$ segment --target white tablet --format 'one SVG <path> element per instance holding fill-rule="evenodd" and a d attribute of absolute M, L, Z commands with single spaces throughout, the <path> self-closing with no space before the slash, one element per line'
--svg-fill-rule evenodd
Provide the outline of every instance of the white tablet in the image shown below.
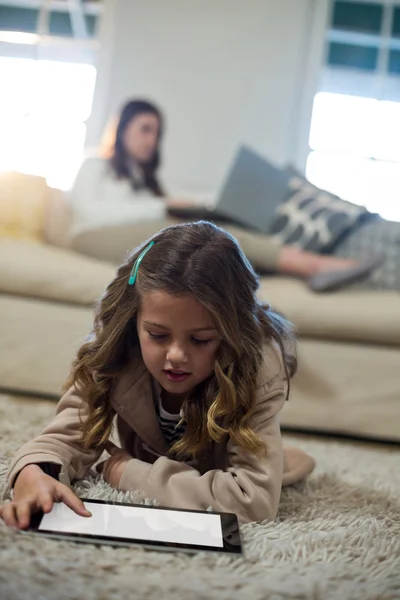
<path fill-rule="evenodd" d="M 56 503 L 49 514 L 37 513 L 32 516 L 30 527 L 27 531 L 43 536 L 95 544 L 108 544 L 120 546 L 137 545 L 166 550 L 205 551 L 240 554 L 242 551 L 237 517 L 233 514 L 185 510 L 118 503 L 108 503 L 103 501 L 82 498 L 86 508 L 92 513 L 92 517 L 79 516 L 63 503 Z"/>

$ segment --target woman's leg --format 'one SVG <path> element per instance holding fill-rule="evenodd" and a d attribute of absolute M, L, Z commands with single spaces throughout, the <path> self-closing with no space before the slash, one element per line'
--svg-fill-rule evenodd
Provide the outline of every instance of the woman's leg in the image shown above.
<path fill-rule="evenodd" d="M 265 272 L 270 271 L 274 272 L 279 270 L 279 258 L 282 248 L 281 246 L 274 242 L 270 236 L 227 223 L 218 224 L 235 237 L 249 261 L 252 265 L 254 269 Z"/>
<path fill-rule="evenodd" d="M 292 246 L 279 246 L 270 236 L 256 232 L 247 230 L 234 225 L 224 224 L 223 227 L 237 239 L 243 251 L 253 266 L 256 270 L 278 272 L 303 278 L 307 278 L 320 273 L 324 273 L 330 271 L 339 271 L 345 269 L 350 269 L 356 266 L 357 261 L 351 259 L 320 255 L 302 250 Z"/>
<path fill-rule="evenodd" d="M 248 259 L 257 271 L 266 272 L 278 272 L 303 278 L 329 271 L 347 270 L 352 268 L 358 263 L 351 259 L 326 256 L 322 256 L 301 250 L 291 246 L 279 246 L 269 236 L 256 232 L 250 231 L 235 225 L 221 224 L 224 228 L 236 238 Z M 120 264 L 125 258 L 130 250 L 155 234 L 161 229 L 182 221 L 172 218 L 162 220 L 132 224 L 112 225 L 86 231 L 75 236 L 71 242 L 72 249 L 83 254 L 116 264 Z"/>
<path fill-rule="evenodd" d="M 90 230 L 78 234 L 71 240 L 71 248 L 80 253 L 102 260 L 116 264 L 120 264 L 126 257 L 128 252 L 162 229 L 170 225 L 178 223 L 173 219 L 165 219 L 165 220 L 131 224 L 112 225 Z"/>
<path fill-rule="evenodd" d="M 177 219 L 170 218 L 163 220 L 132 224 L 124 224 L 105 226 L 77 234 L 71 242 L 72 250 L 103 260 L 118 264 L 122 262 L 130 250 L 158 232 L 167 226 L 181 222 Z M 275 271 L 279 269 L 279 256 L 282 249 L 272 241 L 270 237 L 260 233 L 250 231 L 243 228 L 227 224 L 220 225 L 234 236 L 254 268 L 261 271 Z"/>
<path fill-rule="evenodd" d="M 266 272 L 278 272 L 310 280 L 310 286 L 316 291 L 323 291 L 346 285 L 373 269 L 375 265 L 359 263 L 352 259 L 322 256 L 300 250 L 290 246 L 277 246 L 270 237 L 232 225 L 224 225 L 225 229 L 231 233 L 238 241 L 247 257 L 257 271 Z M 172 218 L 159 221 L 148 222 L 137 224 L 113 225 L 85 232 L 75 236 L 71 244 L 72 249 L 89 256 L 116 264 L 120 264 L 125 258 L 130 250 L 155 234 L 161 229 L 181 221 Z"/>

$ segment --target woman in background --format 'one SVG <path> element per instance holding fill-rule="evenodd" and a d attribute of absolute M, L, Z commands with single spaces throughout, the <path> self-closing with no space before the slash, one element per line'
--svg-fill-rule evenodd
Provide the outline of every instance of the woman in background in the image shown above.
<path fill-rule="evenodd" d="M 127 251 L 134 246 L 138 245 L 161 229 L 178 221 L 168 215 L 168 205 L 175 203 L 166 199 L 164 190 L 158 179 L 157 172 L 160 162 L 160 146 L 164 128 L 163 117 L 157 107 L 146 101 L 133 99 L 123 107 L 116 129 L 115 138 L 106 156 L 89 158 L 82 164 L 71 193 L 73 212 L 72 245 L 75 250 L 100 259 L 118 263 L 125 257 Z M 235 237 L 255 269 L 264 272 L 277 272 L 307 279 L 313 289 L 321 291 L 346 284 L 369 272 L 375 266 L 371 261 L 358 263 L 352 259 L 318 255 L 290 246 L 279 246 L 269 236 L 226 223 L 222 226 Z"/>
<path fill-rule="evenodd" d="M 122 225 L 156 220 L 165 218 L 166 208 L 163 191 L 157 177 L 157 171 L 160 161 L 160 142 L 162 135 L 162 117 L 156 107 L 145 101 L 132 101 L 127 104 L 122 111 L 116 131 L 115 138 L 112 148 L 103 152 L 104 157 L 91 157 L 85 160 L 80 169 L 73 187 L 71 196 L 74 212 L 73 234 L 107 225 Z"/>

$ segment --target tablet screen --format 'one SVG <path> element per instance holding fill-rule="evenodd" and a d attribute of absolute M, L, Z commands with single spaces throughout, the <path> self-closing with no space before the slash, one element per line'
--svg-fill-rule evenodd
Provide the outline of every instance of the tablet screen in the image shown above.
<path fill-rule="evenodd" d="M 56 503 L 50 513 L 44 514 L 37 530 L 42 531 L 66 534 L 70 533 L 98 537 L 119 538 L 154 542 L 223 548 L 223 536 L 220 515 L 206 512 L 190 512 L 151 508 L 143 506 L 133 506 L 96 503 L 85 500 L 85 507 L 92 513 L 92 517 L 81 517 L 75 513 L 63 503 Z"/>

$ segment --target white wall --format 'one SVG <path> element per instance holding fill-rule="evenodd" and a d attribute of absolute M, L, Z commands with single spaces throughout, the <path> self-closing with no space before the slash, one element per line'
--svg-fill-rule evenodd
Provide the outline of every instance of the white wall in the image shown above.
<path fill-rule="evenodd" d="M 152 99 L 161 107 L 167 117 L 167 129 L 165 138 L 163 179 L 169 189 L 184 188 L 205 191 L 217 188 L 238 145 L 245 142 L 276 162 L 296 161 L 298 155 L 299 115 L 304 111 L 302 91 L 316 0 L 137 0 L 107 0 L 101 37 L 102 46 L 94 108 L 88 132 L 88 144 L 92 145 L 99 140 L 108 117 L 117 110 L 126 99 L 137 96 Z"/>

